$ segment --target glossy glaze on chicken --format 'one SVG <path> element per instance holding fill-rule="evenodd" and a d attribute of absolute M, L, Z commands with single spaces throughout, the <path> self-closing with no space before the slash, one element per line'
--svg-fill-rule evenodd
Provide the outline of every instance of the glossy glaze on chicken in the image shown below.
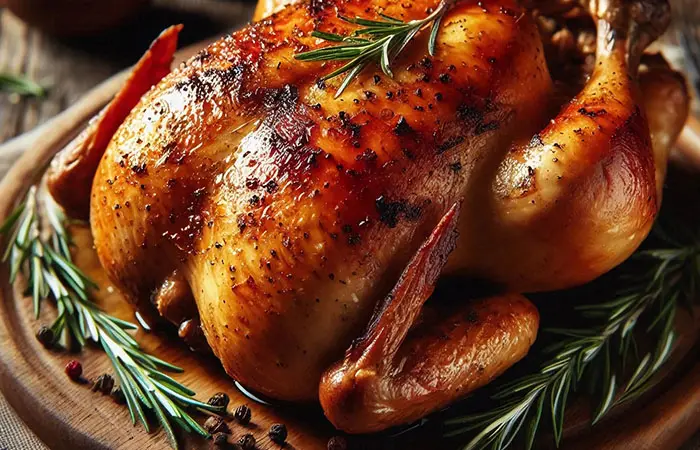
<path fill-rule="evenodd" d="M 296 3 L 215 43 L 163 79 L 144 95 L 115 133 L 97 169 L 91 188 L 90 220 L 98 254 L 108 274 L 127 298 L 146 312 L 154 308 L 175 323 L 200 324 L 209 345 L 232 378 L 271 397 L 297 401 L 318 399 L 333 424 L 349 432 L 373 431 L 414 420 L 489 382 L 526 354 L 537 333 L 537 309 L 518 293 L 563 288 L 590 281 L 627 258 L 645 237 L 658 211 L 668 149 L 684 120 L 687 104 L 683 83 L 673 76 L 659 75 L 647 84 L 646 105 L 674 104 L 667 119 L 645 114 L 637 74 L 642 49 L 665 28 L 669 12 L 664 1 L 619 2 L 614 0 L 584 2 L 597 24 L 596 62 L 588 83 L 562 107 L 545 59 L 541 35 L 527 8 L 515 0 L 456 1 L 443 20 L 434 57 L 427 56 L 427 33 L 419 34 L 394 62 L 392 79 L 370 66 L 335 99 L 340 80 L 317 81 L 340 63 L 299 62 L 293 55 L 328 43 L 309 36 L 314 29 L 348 35 L 354 28 L 337 15 L 374 17 L 379 11 L 402 20 L 421 19 L 439 4 L 436 0 L 403 1 L 327 0 Z M 418 317 L 441 273 L 490 280 L 512 293 L 475 301 L 451 297 L 451 312 L 433 320 Z M 54 193 L 68 170 L 58 158 L 49 180 Z M 680 94 L 674 98 L 654 96 L 660 85 Z"/>

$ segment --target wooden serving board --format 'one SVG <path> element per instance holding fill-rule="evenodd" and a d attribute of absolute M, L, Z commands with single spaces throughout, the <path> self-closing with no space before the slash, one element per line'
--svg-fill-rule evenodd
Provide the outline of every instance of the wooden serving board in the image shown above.
<path fill-rule="evenodd" d="M 106 356 L 97 348 L 88 348 L 78 354 L 45 350 L 33 336 L 41 324 L 50 324 L 55 316 L 55 309 L 45 306 L 38 321 L 33 318 L 31 300 L 23 295 L 23 279 L 12 286 L 8 280 L 7 269 L 0 270 L 0 389 L 21 417 L 49 447 L 59 449 L 168 449 L 168 444 L 162 432 L 147 434 L 141 426 L 132 427 L 126 407 L 115 404 L 109 397 L 90 392 L 89 386 L 70 382 L 64 373 L 64 364 L 71 359 L 81 360 L 87 378 L 113 372 Z M 668 365 L 657 388 L 634 404 L 612 413 L 609 419 L 592 429 L 588 427 L 587 402 L 582 402 L 569 409 L 564 449 L 646 449 L 671 450 L 682 444 L 700 427 L 700 364 L 698 360 L 700 320 L 683 313 L 679 318 L 680 337 L 672 359 Z M 247 433 L 255 434 L 260 449 L 280 448 L 268 440 L 267 431 L 272 423 L 286 423 L 290 433 L 287 449 L 313 450 L 326 448 L 328 438 L 337 433 L 325 419 L 316 405 L 278 405 L 274 407 L 254 403 L 236 389 L 215 358 L 196 354 L 188 350 L 172 331 L 163 333 L 137 332 L 136 339 L 157 356 L 184 368 L 184 374 L 175 377 L 196 391 L 199 398 L 205 400 L 215 392 L 224 391 L 230 395 L 232 407 L 245 403 L 253 409 L 253 423 L 247 428 L 230 421 L 234 437 Z M 0 184 L 0 223 L 4 220 L 27 189 L 41 174 L 41 170 L 58 150 L 63 147 L 111 97 L 122 83 L 125 74 L 120 74 L 104 83 L 51 123 L 37 140 L 35 146 L 22 157 Z M 100 266 L 93 248 L 89 228 L 83 225 L 74 225 L 72 229 L 76 245 L 75 262 L 100 285 L 95 300 L 112 314 L 133 322 L 133 312 L 110 283 Z M 436 449 L 435 436 L 426 431 L 408 432 L 397 438 L 380 437 L 369 440 L 373 448 Z M 201 439 L 181 435 L 182 448 L 193 449 L 208 448 L 210 444 Z M 190 48 L 178 53 L 178 61 L 190 56 L 199 48 Z"/>

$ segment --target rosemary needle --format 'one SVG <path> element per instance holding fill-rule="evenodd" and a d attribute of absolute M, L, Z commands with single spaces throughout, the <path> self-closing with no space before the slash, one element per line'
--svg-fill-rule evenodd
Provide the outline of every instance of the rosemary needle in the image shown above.
<path fill-rule="evenodd" d="M 3 73 L 0 73 L 0 91 L 5 91 L 23 95 L 38 97 L 42 97 L 46 95 L 46 89 L 37 83 L 25 77 Z"/>

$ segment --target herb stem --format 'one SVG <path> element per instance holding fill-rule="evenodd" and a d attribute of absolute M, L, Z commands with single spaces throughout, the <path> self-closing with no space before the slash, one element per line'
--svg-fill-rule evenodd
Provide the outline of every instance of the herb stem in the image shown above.
<path fill-rule="evenodd" d="M 318 31 L 312 32 L 312 36 L 326 41 L 338 43 L 338 45 L 333 45 L 297 54 L 294 58 L 301 61 L 350 61 L 319 79 L 323 81 L 348 73 L 336 92 L 335 97 L 339 97 L 354 78 L 372 61 L 377 63 L 385 75 L 393 78 L 391 66 L 395 59 L 415 36 L 420 31 L 430 25 L 431 29 L 428 44 L 428 52 L 432 57 L 435 53 L 438 30 L 444 15 L 453 2 L 442 1 L 436 9 L 423 19 L 406 22 L 383 14 L 379 16 L 384 20 L 373 20 L 356 17 L 352 18 L 341 15 L 337 16 L 344 21 L 361 27 L 356 30 L 348 36 Z"/>

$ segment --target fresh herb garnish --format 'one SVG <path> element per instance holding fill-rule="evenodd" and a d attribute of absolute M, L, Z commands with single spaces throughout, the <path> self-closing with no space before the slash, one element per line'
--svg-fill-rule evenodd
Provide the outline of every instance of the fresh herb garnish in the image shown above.
<path fill-rule="evenodd" d="M 72 261 L 69 236 L 64 226 L 64 217 L 50 198 L 46 198 L 47 232 L 42 234 L 36 188 L 32 187 L 24 200 L 0 228 L 0 232 L 9 236 L 3 261 L 9 263 L 11 283 L 21 271 L 27 279 L 27 292 L 32 295 L 35 317 L 39 317 L 42 301 L 50 297 L 56 301 L 58 316 L 50 327 L 53 336 L 66 348 L 73 340 L 82 348 L 89 340 L 100 345 L 111 361 L 134 424 L 138 419 L 148 432 L 150 429 L 145 410 L 151 411 L 163 428 L 172 447 L 177 448 L 173 424 L 189 433 L 193 432 L 207 438 L 210 434 L 196 422 L 187 410 L 191 409 L 217 415 L 226 414 L 226 406 L 208 404 L 194 399 L 195 393 L 163 372 L 182 372 L 182 369 L 153 356 L 143 350 L 128 332 L 138 327 L 108 314 L 90 300 L 90 292 L 98 287 Z"/>
<path fill-rule="evenodd" d="M 431 29 L 428 45 L 429 55 L 434 55 L 437 36 L 442 18 L 449 7 L 447 2 L 442 1 L 437 8 L 424 19 L 405 22 L 383 14 L 379 15 L 385 20 L 375 20 L 338 16 L 341 20 L 361 27 L 348 36 L 343 36 L 338 34 L 313 31 L 312 36 L 331 42 L 336 42 L 341 44 L 297 54 L 295 58 L 302 61 L 350 61 L 339 68 L 321 78 L 322 81 L 347 73 L 342 83 L 336 92 L 335 97 L 339 97 L 351 81 L 371 62 L 378 63 L 381 69 L 387 76 L 392 77 L 391 65 L 394 60 L 419 31 L 429 25 Z"/>
<path fill-rule="evenodd" d="M 519 436 L 524 440 L 526 450 L 531 449 L 541 424 L 545 421 L 551 423 L 555 442 L 558 446 L 562 439 L 564 414 L 570 394 L 590 385 L 599 397 L 591 420 L 594 425 L 615 406 L 638 397 L 654 384 L 653 377 L 668 359 L 675 339 L 674 320 L 677 307 L 685 302 L 691 303 L 697 299 L 697 288 L 700 284 L 700 236 L 687 232 L 683 243 L 656 225 L 655 234 L 667 248 L 639 251 L 614 273 L 624 278 L 625 286 L 610 300 L 578 306 L 575 310 L 586 325 L 568 329 L 549 329 L 544 332 L 556 338 L 555 343 L 543 349 L 538 355 L 543 361 L 537 370 L 508 382 L 496 383 L 491 398 L 494 402 L 493 408 L 484 412 L 449 419 L 445 422 L 448 437 L 471 434 L 472 438 L 463 448 L 467 450 L 490 448 L 505 449 Z M 640 327 L 655 347 L 638 359 L 635 335 Z M 633 359 L 636 363 L 634 370 L 626 370 Z"/>
<path fill-rule="evenodd" d="M 41 97 L 46 96 L 46 89 L 37 83 L 25 77 L 21 76 L 4 73 L 0 73 L 0 91 L 4 91 L 28 96 Z"/>

